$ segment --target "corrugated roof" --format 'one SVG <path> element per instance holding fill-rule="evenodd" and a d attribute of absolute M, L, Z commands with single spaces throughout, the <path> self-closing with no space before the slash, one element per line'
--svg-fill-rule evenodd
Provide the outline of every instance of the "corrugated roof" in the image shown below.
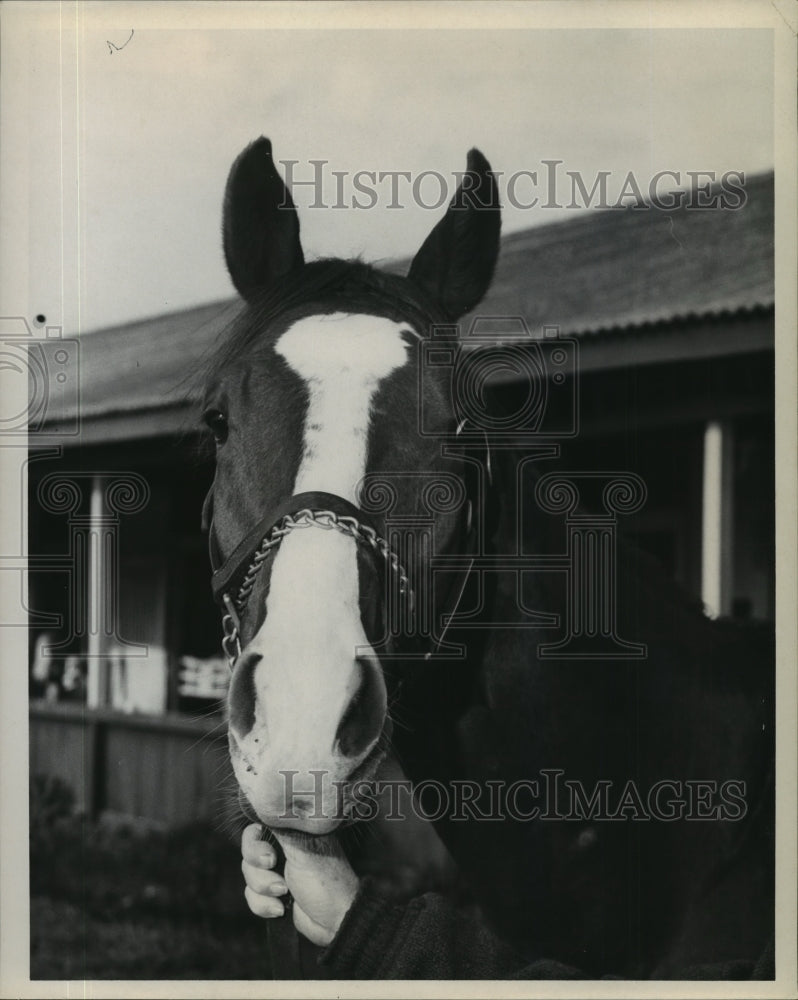
<path fill-rule="evenodd" d="M 492 288 L 479 308 L 479 313 L 521 314 L 532 327 L 544 324 L 558 325 L 562 333 L 580 334 L 632 327 L 692 316 L 704 316 L 774 305 L 774 237 L 773 174 L 752 177 L 746 187 L 748 198 L 745 206 L 735 210 L 681 208 L 673 211 L 628 209 L 581 213 L 572 220 L 511 234 L 503 240 L 501 259 Z"/>
<path fill-rule="evenodd" d="M 115 412 L 153 410 L 180 405 L 191 388 L 192 378 L 201 365 L 203 357 L 211 353 L 216 338 L 241 309 L 240 299 L 233 299 L 85 334 L 80 340 L 80 410 L 83 420 Z"/>
<path fill-rule="evenodd" d="M 583 211 L 571 219 L 504 236 L 493 286 L 477 311 L 480 316 L 523 316 L 534 334 L 544 325 L 558 325 L 562 334 L 594 334 L 692 318 L 737 314 L 772 307 L 774 300 L 773 174 L 748 179 L 746 205 L 738 210 L 633 210 Z M 179 406 L 186 398 L 190 376 L 239 307 L 238 300 L 230 300 L 90 333 L 81 338 L 80 360 L 81 414 L 84 422 L 117 413 L 152 412 Z M 60 422 L 68 415 L 51 406 L 47 424 Z"/>

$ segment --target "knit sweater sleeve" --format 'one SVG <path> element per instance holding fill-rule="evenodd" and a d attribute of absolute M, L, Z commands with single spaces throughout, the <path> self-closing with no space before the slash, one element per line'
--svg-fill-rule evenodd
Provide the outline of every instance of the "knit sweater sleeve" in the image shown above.
<path fill-rule="evenodd" d="M 495 935 L 477 911 L 457 909 L 438 893 L 427 893 L 401 905 L 383 898 L 367 878 L 363 883 L 334 940 L 321 954 L 319 960 L 334 978 L 351 979 L 441 979 L 538 978 L 580 978 L 579 972 L 556 962 L 526 962 Z"/>
<path fill-rule="evenodd" d="M 550 958 L 518 955 L 492 931 L 478 910 L 459 910 L 438 893 L 427 893 L 406 903 L 396 903 L 381 896 L 369 879 L 365 879 L 335 938 L 318 956 L 328 977 L 338 979 L 428 979 L 449 980 L 470 979 L 569 980 L 594 978 L 588 973 Z M 728 961 L 670 971 L 668 978 L 701 980 L 752 979 L 772 979 L 776 975 L 772 940 L 758 961 Z M 601 979 L 620 979 L 614 975 L 603 975 Z"/>

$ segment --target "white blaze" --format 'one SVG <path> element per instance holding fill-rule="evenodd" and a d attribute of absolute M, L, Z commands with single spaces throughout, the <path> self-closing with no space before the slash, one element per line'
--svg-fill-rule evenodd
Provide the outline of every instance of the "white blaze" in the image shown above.
<path fill-rule="evenodd" d="M 279 338 L 275 350 L 305 382 L 309 391 L 309 402 L 304 434 L 304 450 L 293 493 L 315 490 L 338 494 L 355 503 L 355 487 L 364 474 L 371 400 L 382 379 L 407 361 L 407 349 L 401 334 L 403 325 L 384 318 L 336 313 L 300 320 Z"/>
<path fill-rule="evenodd" d="M 246 749 L 264 764 L 298 770 L 332 766 L 331 753 L 336 727 L 355 690 L 359 675 L 355 667 L 356 649 L 367 645 L 359 614 L 357 552 L 355 540 L 336 531 L 309 527 L 290 532 L 275 552 L 264 624 L 248 647 L 263 657 L 255 672 L 257 704 L 254 733 L 266 729 L 266 739 Z M 356 504 L 356 488 L 365 473 L 372 399 L 382 380 L 407 362 L 407 346 L 401 334 L 407 325 L 378 317 L 338 313 L 300 319 L 279 338 L 274 348 L 305 383 L 309 395 L 302 455 L 293 492 L 320 491 L 338 494 Z"/>

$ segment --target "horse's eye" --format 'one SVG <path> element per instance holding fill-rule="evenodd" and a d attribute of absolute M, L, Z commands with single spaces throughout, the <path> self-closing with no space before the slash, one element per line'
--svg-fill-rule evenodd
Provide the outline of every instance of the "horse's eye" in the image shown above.
<path fill-rule="evenodd" d="M 215 439 L 217 444 L 223 444 L 227 438 L 228 430 L 227 416 L 217 409 L 208 409 L 203 415 L 203 420 L 212 433 Z"/>

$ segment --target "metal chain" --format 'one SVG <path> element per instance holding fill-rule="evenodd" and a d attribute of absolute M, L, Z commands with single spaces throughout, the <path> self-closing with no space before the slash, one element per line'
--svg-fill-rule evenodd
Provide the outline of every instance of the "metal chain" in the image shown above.
<path fill-rule="evenodd" d="M 413 594 L 406 571 L 391 548 L 387 540 L 378 535 L 370 526 L 362 524 L 354 517 L 347 515 L 339 515 L 332 511 L 304 508 L 292 514 L 286 514 L 269 531 L 256 550 L 235 599 L 225 592 L 223 599 L 227 612 L 222 619 L 223 633 L 222 645 L 231 670 L 236 660 L 241 654 L 239 627 L 239 616 L 244 611 L 262 566 L 271 553 L 292 530 L 314 525 L 326 530 L 336 530 L 351 537 L 359 544 L 366 544 L 383 559 L 398 580 L 400 594 L 406 595 L 412 608 Z"/>

